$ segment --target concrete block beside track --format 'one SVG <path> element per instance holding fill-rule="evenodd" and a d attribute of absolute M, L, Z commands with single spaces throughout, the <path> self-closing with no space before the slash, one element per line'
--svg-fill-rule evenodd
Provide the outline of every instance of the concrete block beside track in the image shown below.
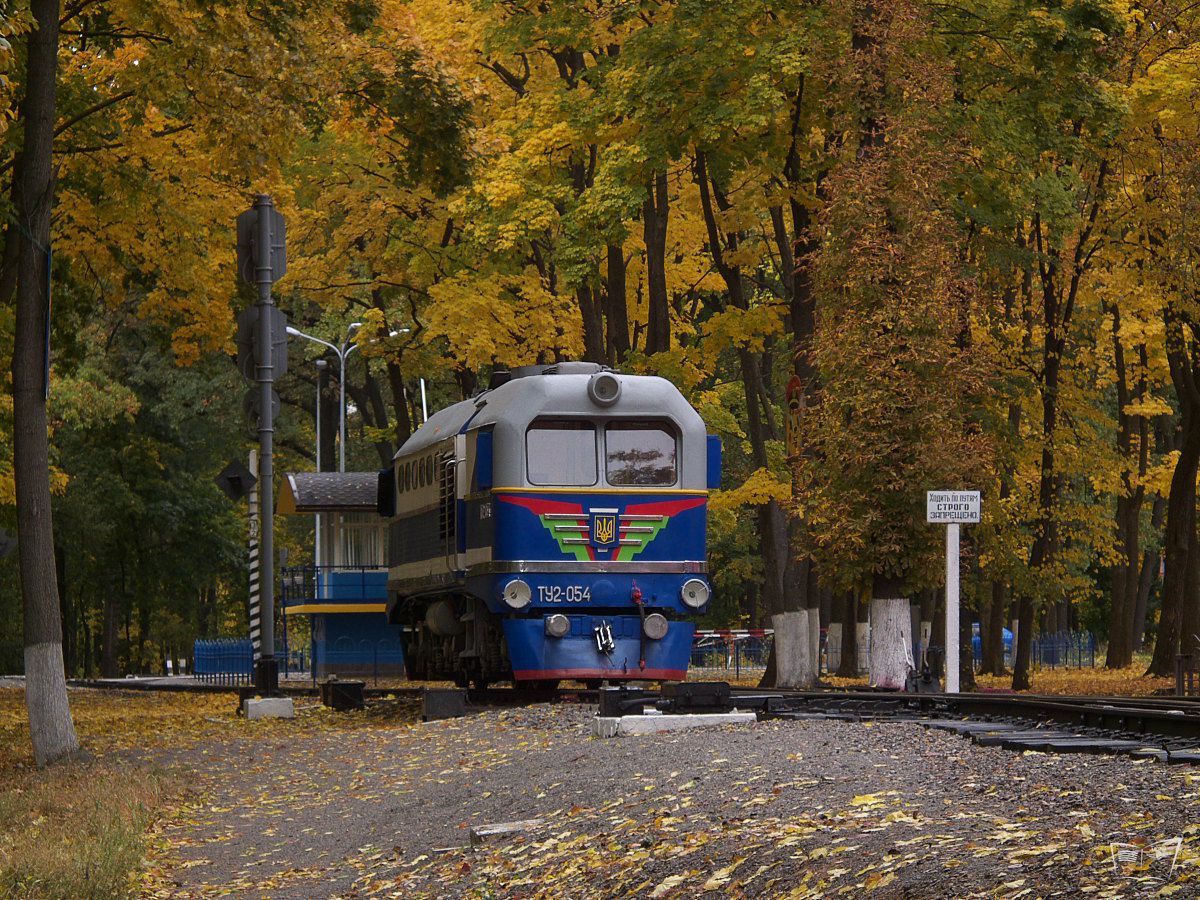
<path fill-rule="evenodd" d="M 294 705 L 291 697 L 268 697 L 244 700 L 244 715 L 249 720 L 265 718 L 294 718 Z"/>
<path fill-rule="evenodd" d="M 669 715 L 632 715 L 617 717 L 594 717 L 592 732 L 595 737 L 608 738 L 626 735 L 660 733 L 723 725 L 748 725 L 757 721 L 755 713 L 734 711 L 729 713 L 712 713 Z"/>

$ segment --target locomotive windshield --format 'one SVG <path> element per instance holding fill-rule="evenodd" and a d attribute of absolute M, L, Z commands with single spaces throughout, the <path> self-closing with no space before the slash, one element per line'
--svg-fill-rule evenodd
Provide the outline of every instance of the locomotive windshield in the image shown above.
<path fill-rule="evenodd" d="M 637 485 L 674 485 L 677 479 L 676 459 L 677 443 L 674 429 L 666 422 L 621 422 L 613 421 L 606 424 L 605 439 L 606 476 L 609 484 L 616 486 Z"/>
<path fill-rule="evenodd" d="M 589 486 L 597 483 L 596 429 L 592 423 L 581 421 L 560 421 L 538 420 L 529 427 L 526 437 L 527 470 L 530 483 L 540 485 L 569 486 Z"/>

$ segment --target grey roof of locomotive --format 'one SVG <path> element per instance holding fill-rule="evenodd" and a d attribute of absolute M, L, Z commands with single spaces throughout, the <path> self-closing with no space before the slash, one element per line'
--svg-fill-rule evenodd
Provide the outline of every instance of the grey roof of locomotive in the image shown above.
<path fill-rule="evenodd" d="M 590 376 L 601 369 L 597 366 L 590 372 L 578 374 L 524 374 L 471 399 L 457 403 L 437 412 L 409 438 L 396 454 L 396 458 L 407 457 L 459 433 L 470 419 L 470 430 L 493 425 L 495 446 L 521 447 L 521 453 L 495 453 L 494 483 L 498 485 L 521 485 L 525 483 L 524 436 L 528 425 L 539 416 L 576 417 L 597 420 L 619 417 L 671 419 L 679 428 L 682 439 L 680 489 L 705 489 L 707 483 L 706 428 L 700 416 L 670 381 L 656 376 L 642 376 L 613 373 L 622 386 L 619 397 L 613 405 L 604 408 L 590 401 L 587 389 Z"/>

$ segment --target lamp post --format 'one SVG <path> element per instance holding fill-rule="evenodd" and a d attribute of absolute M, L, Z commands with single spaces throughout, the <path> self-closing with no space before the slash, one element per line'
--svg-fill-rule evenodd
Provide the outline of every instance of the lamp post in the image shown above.
<path fill-rule="evenodd" d="M 322 382 L 328 363 L 323 359 L 319 359 L 314 362 L 317 369 L 315 419 L 316 445 L 315 451 L 316 471 L 321 473 L 321 439 L 322 435 L 321 426 Z M 314 534 L 314 567 L 319 574 L 321 562 L 321 515 L 318 511 L 315 515 L 314 523 L 315 527 Z"/>
<path fill-rule="evenodd" d="M 347 358 L 359 345 L 351 341 L 363 323 L 355 322 L 348 325 L 346 338 L 340 346 L 305 333 L 292 326 L 288 326 L 287 331 L 289 335 L 299 337 L 321 345 L 332 351 L 339 359 L 339 473 L 345 473 L 346 417 L 345 384 L 345 371 Z M 410 332 L 409 327 L 389 332 L 389 337 Z M 424 392 L 424 379 L 422 379 L 422 389 Z"/>

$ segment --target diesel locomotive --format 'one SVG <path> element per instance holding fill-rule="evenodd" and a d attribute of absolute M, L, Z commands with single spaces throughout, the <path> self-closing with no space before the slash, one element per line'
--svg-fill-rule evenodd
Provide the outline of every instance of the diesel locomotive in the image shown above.
<path fill-rule="evenodd" d="M 659 377 L 622 374 L 592 363 L 565 362 L 496 373 L 485 392 L 437 412 L 402 446 L 379 479 L 379 513 L 388 519 L 388 617 L 400 627 L 408 676 L 417 680 L 447 680 L 480 686 L 499 681 L 548 686 L 560 680 L 680 680 L 686 676 L 694 628 L 692 618 L 704 612 L 712 594 L 706 571 L 707 494 L 720 480 L 721 444 L 672 383 Z"/>

